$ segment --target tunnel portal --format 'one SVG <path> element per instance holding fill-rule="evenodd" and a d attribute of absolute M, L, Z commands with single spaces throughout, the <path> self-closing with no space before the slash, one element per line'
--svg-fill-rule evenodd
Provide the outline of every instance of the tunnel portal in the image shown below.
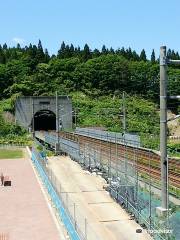
<path fill-rule="evenodd" d="M 15 115 L 16 123 L 21 126 L 32 132 L 35 130 L 55 130 L 56 128 L 56 122 L 57 120 L 60 125 L 61 122 L 61 126 L 63 130 L 70 129 L 72 128 L 72 101 L 70 97 L 66 96 L 26 96 L 22 96 L 18 98 L 17 98 L 15 106 Z"/>
<path fill-rule="evenodd" d="M 41 110 L 37 112 L 36 113 L 34 116 L 34 120 L 33 118 L 34 124 L 34 130 L 36 131 L 45 130 L 43 131 L 52 130 L 56 130 L 56 116 L 52 111 L 48 110 Z"/>

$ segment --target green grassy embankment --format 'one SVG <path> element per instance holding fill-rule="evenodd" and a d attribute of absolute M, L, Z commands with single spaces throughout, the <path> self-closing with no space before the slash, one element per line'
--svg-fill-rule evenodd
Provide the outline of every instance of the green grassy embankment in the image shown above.
<path fill-rule="evenodd" d="M 8 100 L 4 100 L 0 101 L 0 144 L 4 144 L 21 145 L 30 145 L 31 143 L 31 141 L 30 137 L 26 131 L 19 126 L 14 123 L 14 121 L 7 118 L 4 118 L 4 114 L 5 112 L 12 113 L 12 117 L 14 113 L 14 102 L 16 102 L 12 99 L 6 99 Z"/>
<path fill-rule="evenodd" d="M 77 113 L 77 126 L 82 127 L 101 127 L 109 131 L 118 132 L 123 132 L 123 127 L 122 108 L 123 104 L 122 95 L 117 96 L 109 95 L 110 96 L 91 97 L 81 92 L 76 92 L 71 94 L 73 103 L 73 105 L 76 109 Z M 159 149 L 159 117 L 158 106 L 153 102 L 149 100 L 145 100 L 140 96 L 135 95 L 131 96 L 126 94 L 125 104 L 126 112 L 126 127 L 128 133 L 134 133 L 140 135 L 142 144 L 142 146 L 155 149 Z"/>
<path fill-rule="evenodd" d="M 119 132 L 123 132 L 122 113 L 122 107 L 123 103 L 122 98 L 122 94 L 116 95 L 98 96 L 98 94 L 94 96 L 86 94 L 82 92 L 72 92 L 69 94 L 72 98 L 73 106 L 76 110 L 77 115 L 76 122 L 78 127 L 100 127 L 109 131 Z M 128 133 L 134 133 L 139 135 L 141 139 L 141 146 L 157 150 L 159 150 L 159 116 L 158 105 L 151 101 L 143 98 L 143 97 L 136 95 L 131 96 L 126 94 L 125 104 L 126 110 L 126 127 Z M 19 127 L 3 118 L 3 113 L 7 111 L 12 112 L 14 111 L 14 107 L 15 99 L 12 98 L 0 101 L 0 144 L 10 144 L 31 145 L 31 139 L 26 131 Z M 168 152 L 173 156 L 179 155 L 179 144 L 169 144 L 168 147 Z"/>
<path fill-rule="evenodd" d="M 22 158 L 23 156 L 23 151 L 20 149 L 16 149 L 12 150 L 8 149 L 0 149 L 0 159 L 9 159 Z"/>

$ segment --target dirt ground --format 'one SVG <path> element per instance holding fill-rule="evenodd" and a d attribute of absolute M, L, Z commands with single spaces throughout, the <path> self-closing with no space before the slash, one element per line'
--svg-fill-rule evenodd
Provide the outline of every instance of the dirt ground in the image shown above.
<path fill-rule="evenodd" d="M 80 165 L 73 161 L 68 157 L 53 157 L 49 158 L 49 168 L 51 168 L 61 184 L 64 193 L 68 192 L 68 199 L 67 201 L 70 209 L 74 202 L 76 206 L 76 216 L 77 223 L 82 231 L 83 233 L 84 225 L 84 216 L 87 220 L 87 231 L 88 239 L 97 240 L 142 240 L 146 239 L 147 240 L 151 239 L 151 238 L 144 229 L 142 233 L 136 233 L 136 229 L 142 228 L 133 220 L 130 220 L 130 216 L 110 197 L 108 192 L 103 189 L 103 187 L 105 184 L 105 180 L 101 177 L 84 170 L 80 167 Z M 70 210 L 71 214 L 73 212 Z"/>
<path fill-rule="evenodd" d="M 12 159 L 0 160 L 0 174 L 1 172 L 5 175 L 9 176 L 12 182 L 12 186 L 7 187 L 3 186 L 0 186 L 0 237 L 4 236 L 4 240 L 42 240 L 46 239 L 57 240 L 62 239 L 54 221 L 38 181 L 36 177 L 29 159 L 26 157 L 19 159 Z"/>

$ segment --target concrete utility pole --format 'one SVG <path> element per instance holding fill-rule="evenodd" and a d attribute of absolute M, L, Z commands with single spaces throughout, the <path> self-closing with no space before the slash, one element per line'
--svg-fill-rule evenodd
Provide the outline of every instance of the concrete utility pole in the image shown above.
<path fill-rule="evenodd" d="M 56 150 L 56 154 L 59 150 L 59 107 L 58 98 L 58 94 L 56 90 L 56 126 L 57 140 L 58 140 L 56 145 L 55 152 Z"/>
<path fill-rule="evenodd" d="M 125 93 L 123 90 L 123 129 L 124 135 L 126 132 L 126 111 L 125 98 Z"/>
<path fill-rule="evenodd" d="M 59 110 L 58 107 L 59 109 L 58 100 L 58 94 L 56 90 L 56 131 L 58 134 L 59 130 Z"/>
<path fill-rule="evenodd" d="M 167 68 L 168 64 L 180 64 L 180 60 L 175 60 L 167 59 L 166 52 L 166 46 L 162 46 L 160 49 L 160 142 L 161 162 L 161 207 L 157 207 L 157 213 L 161 215 L 163 215 L 167 213 L 169 208 L 168 197 L 168 166 L 167 145 L 167 122 L 175 119 L 180 117 L 180 114 L 175 117 L 170 119 L 167 119 L 167 82 L 168 78 L 167 73 Z M 180 97 L 180 96 L 168 96 L 168 99 L 179 99 Z"/>
<path fill-rule="evenodd" d="M 75 128 L 76 130 L 77 122 L 77 111 L 75 107 L 74 109 L 74 118 L 75 116 L 74 121 L 75 119 L 74 125 L 75 123 Z"/>
<path fill-rule="evenodd" d="M 35 136 L 34 127 L 34 99 L 32 95 L 31 99 L 32 113 L 32 127 L 31 132 L 32 130 L 32 136 L 34 137 Z"/>
<path fill-rule="evenodd" d="M 161 210 L 166 212 L 168 208 L 168 168 L 167 147 L 167 64 L 166 49 L 165 45 L 160 48 L 160 142 L 161 162 L 161 196 L 162 200 L 161 205 Z"/>

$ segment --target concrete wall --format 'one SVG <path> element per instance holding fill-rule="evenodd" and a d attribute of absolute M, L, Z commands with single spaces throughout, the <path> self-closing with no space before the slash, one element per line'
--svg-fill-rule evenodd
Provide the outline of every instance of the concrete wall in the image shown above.
<path fill-rule="evenodd" d="M 20 97 L 16 100 L 15 111 L 15 117 L 17 124 L 27 129 L 31 128 L 32 130 L 32 122 L 33 117 L 38 111 L 43 110 L 49 110 L 55 113 L 56 116 L 56 97 L 46 97 L 42 96 L 44 97 Z M 59 122 L 61 119 L 63 129 L 71 129 L 72 127 L 72 103 L 71 98 L 70 98 L 66 96 L 59 96 L 58 98 L 58 102 Z"/>

